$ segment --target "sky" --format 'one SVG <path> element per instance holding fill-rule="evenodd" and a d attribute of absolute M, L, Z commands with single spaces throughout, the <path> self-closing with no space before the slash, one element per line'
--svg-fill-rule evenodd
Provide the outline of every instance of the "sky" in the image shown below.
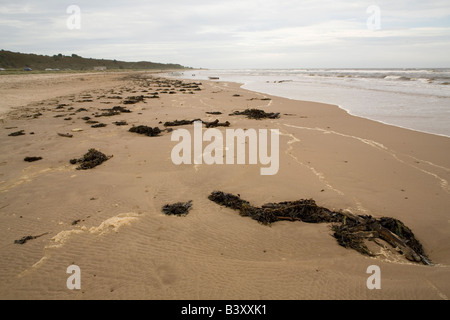
<path fill-rule="evenodd" d="M 133 0 L 125 1 L 67 0 L 12 1 L 0 0 L 0 49 L 18 52 L 52 55 L 61 53 L 65 55 L 77 54 L 83 57 L 113 59 L 128 61 L 148 61 L 166 63 L 177 63 L 194 68 L 235 69 L 342 68 L 450 68 L 450 0 L 441 0 L 352 1 L 348 0 Z"/>

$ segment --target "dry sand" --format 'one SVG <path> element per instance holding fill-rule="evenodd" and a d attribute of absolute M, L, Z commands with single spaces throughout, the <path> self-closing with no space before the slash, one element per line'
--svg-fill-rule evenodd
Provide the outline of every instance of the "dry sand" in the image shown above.
<path fill-rule="evenodd" d="M 123 105 L 122 100 L 129 96 L 148 95 L 160 88 L 146 85 L 155 74 L 109 74 L 1 76 L 0 81 L 0 109 L 10 111 L 0 116 L 0 298 L 5 299 L 379 299 L 448 299 L 450 295 L 450 139 L 403 129 L 352 116 L 335 106 L 277 98 L 241 89 L 237 84 L 202 81 L 201 91 L 161 94 L 159 99 L 148 99 L 133 105 Z M 371 258 L 338 245 L 328 224 L 310 224 L 298 222 L 279 222 L 267 227 L 209 201 L 207 195 L 216 190 L 237 194 L 257 206 L 267 203 L 314 198 L 319 205 L 335 210 L 348 209 L 354 213 L 398 218 L 411 228 L 436 266 L 426 266 L 413 263 L 392 255 Z M 231 129 L 280 129 L 280 170 L 276 176 L 260 176 L 260 165 L 173 165 L 170 152 L 176 144 L 167 131 L 158 137 L 147 137 L 128 132 L 132 124 L 164 128 L 159 122 L 196 118 L 231 122 Z M 83 156 L 92 147 L 114 157 L 93 170 L 79 171 L 68 160 Z M 250 120 L 241 116 L 229 117 L 228 113 L 253 107 L 282 114 L 280 119 Z M 165 216 L 161 209 L 165 204 L 193 200 L 193 208 L 186 217 Z M 381 290 L 368 290 L 366 269 L 372 264 L 381 267 Z M 81 290 L 67 290 L 67 267 L 74 264 L 81 268 Z M 117 105 L 127 107 L 134 112 L 111 117 L 94 118 L 92 113 Z M 94 129 L 81 118 L 88 116 L 108 125 L 104 128 Z M 36 236 L 45 234 L 20 246 L 13 242 L 27 235 Z M 31 163 L 22 160 L 28 156 L 41 156 L 43 160 Z M 25 135 L 12 138 L 7 134 L 24 129 Z M 111 123 L 126 120 L 129 126 L 118 127 Z M 207 116 L 210 111 L 222 111 L 222 116 Z M 73 138 L 60 137 L 57 133 L 71 133 Z M 88 112 L 74 112 L 83 107 Z"/>

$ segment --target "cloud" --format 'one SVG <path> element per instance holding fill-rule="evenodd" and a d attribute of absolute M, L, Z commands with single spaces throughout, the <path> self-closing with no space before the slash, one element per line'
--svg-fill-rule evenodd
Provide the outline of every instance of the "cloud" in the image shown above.
<path fill-rule="evenodd" d="M 340 67 L 373 67 L 383 63 L 399 67 L 412 67 L 418 64 L 422 67 L 433 63 L 437 66 L 448 67 L 450 62 L 439 50 L 450 52 L 450 4 L 447 0 L 428 2 L 415 0 L 395 1 L 377 0 L 381 15 L 381 30 L 369 30 L 366 23 L 369 15 L 366 11 L 373 1 L 291 0 L 230 0 L 226 1 L 206 0 L 193 0 L 149 1 L 139 0 L 123 1 L 115 0 L 102 2 L 81 0 L 67 1 L 52 0 L 34 1 L 18 0 L 11 4 L 0 4 L 0 41 L 3 49 L 16 51 L 49 54 L 61 53 L 65 54 L 76 53 L 83 56 L 128 60 L 133 61 L 144 60 L 179 63 L 196 67 L 225 68 L 274 68 L 331 66 Z M 69 16 L 66 12 L 67 6 L 77 4 L 81 10 L 81 30 L 68 30 L 66 23 Z"/>

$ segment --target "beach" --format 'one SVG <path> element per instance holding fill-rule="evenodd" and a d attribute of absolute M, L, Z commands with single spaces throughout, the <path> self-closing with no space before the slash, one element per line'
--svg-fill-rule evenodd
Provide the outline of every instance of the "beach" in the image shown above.
<path fill-rule="evenodd" d="M 0 151 L 0 298 L 9 299 L 272 300 L 351 299 L 449 300 L 450 292 L 450 138 L 406 129 L 350 115 L 335 105 L 287 99 L 242 89 L 240 84 L 220 81 L 166 79 L 154 72 L 109 72 L 88 74 L 32 75 L 0 76 L 0 87 Z M 333 236 L 332 224 L 283 221 L 264 225 L 209 200 L 208 196 L 215 190 L 237 195 L 255 206 L 312 198 L 320 207 L 378 218 L 390 217 L 400 220 L 413 231 L 433 266 L 410 261 L 394 251 L 380 246 L 374 258 L 340 245 Z M 261 175 L 261 164 L 174 164 L 171 155 L 177 143 L 164 125 L 168 121 L 196 119 L 231 124 L 215 129 L 279 130 L 279 169 L 275 175 Z M 80 170 L 69 160 L 81 158 L 90 148 L 103 152 L 109 159 L 91 170 Z M 164 205 L 192 201 L 192 208 L 186 216 L 168 216 L 161 211 Z M 280 115 L 276 118 L 257 120 L 229 114 L 253 108 Z M 81 290 L 71 290 L 67 288 L 68 266 L 77 265 L 81 271 Z M 369 266 L 378 266 L 381 271 L 381 290 L 370 290 L 367 285 Z M 141 125 L 162 129 L 161 133 L 153 137 L 128 132 L 131 127 Z M 194 132 L 192 124 L 172 128 Z M 25 157 L 43 157 L 39 161 L 25 162 Z M 22 244 L 15 242 L 28 236 L 29 240 Z M 131 112 L 117 111 L 117 105 Z M 93 128 L 97 123 L 107 126 Z"/>

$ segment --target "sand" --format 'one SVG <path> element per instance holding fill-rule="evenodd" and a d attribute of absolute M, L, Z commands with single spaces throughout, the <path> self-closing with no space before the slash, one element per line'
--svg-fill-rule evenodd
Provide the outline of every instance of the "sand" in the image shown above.
<path fill-rule="evenodd" d="M 352 116 L 336 106 L 274 97 L 241 89 L 238 84 L 215 81 L 201 81 L 201 91 L 176 89 L 174 94 L 159 94 L 160 98 L 125 106 L 122 101 L 129 96 L 149 95 L 159 89 L 153 82 L 158 76 L 152 73 L 118 73 L 0 76 L 0 134 L 0 299 L 234 299 L 300 300 L 308 299 L 448 299 L 450 295 L 450 185 L 450 139 L 391 126 Z M 312 224 L 285 221 L 265 226 L 208 200 L 208 195 L 216 190 L 237 194 L 257 207 L 267 203 L 313 198 L 319 205 L 335 210 L 349 210 L 353 213 L 400 219 L 412 230 L 435 265 L 429 266 L 409 262 L 397 255 L 390 254 L 368 257 L 338 245 L 328 224 Z M 177 142 L 171 142 L 171 132 L 163 132 L 159 137 L 149 137 L 128 132 L 133 124 L 164 128 L 161 122 L 198 118 L 208 121 L 229 121 L 234 129 L 280 129 L 280 169 L 275 176 L 261 176 L 260 165 L 173 165 L 170 152 Z M 81 157 L 92 147 L 113 158 L 91 170 L 78 170 L 68 160 Z M 279 119 L 253 120 L 227 114 L 247 108 L 257 108 L 281 114 Z M 191 201 L 192 209 L 186 217 L 166 216 L 161 209 L 165 204 Z M 69 276 L 66 272 L 70 265 L 79 265 L 81 272 L 81 290 L 69 290 L 66 285 Z M 370 275 L 366 271 L 373 264 L 381 269 L 381 290 L 368 290 L 366 283 Z M 120 105 L 133 111 L 110 117 L 94 118 L 94 113 Z M 108 126 L 94 129 L 82 119 L 87 116 Z M 41 236 L 20 245 L 13 242 L 25 236 Z M 28 164 L 23 158 L 32 156 L 44 158 Z M 23 129 L 25 135 L 13 137 L 7 135 Z M 115 126 L 115 121 L 127 121 L 127 126 Z M 206 115 L 213 111 L 221 111 L 223 115 Z M 181 126 L 193 133 L 193 125 Z M 72 139 L 57 134 L 72 134 Z"/>

